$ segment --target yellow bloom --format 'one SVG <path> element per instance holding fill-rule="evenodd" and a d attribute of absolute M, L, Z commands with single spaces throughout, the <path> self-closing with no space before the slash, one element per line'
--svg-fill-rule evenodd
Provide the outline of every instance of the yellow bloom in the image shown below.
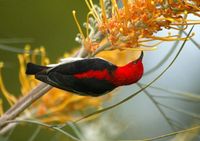
<path fill-rule="evenodd" d="M 78 117 L 85 111 L 89 108 L 100 108 L 102 103 L 105 98 L 106 97 L 98 98 L 86 97 L 75 95 L 69 92 L 64 91 L 56 88 L 54 88 L 51 90 L 45 95 L 30 107 L 27 111 L 32 118 L 37 118 L 45 122 L 54 122 L 56 121 L 61 122 L 65 122 L 70 120 L 74 120 L 77 116 Z M 35 49 L 30 56 L 29 52 L 30 48 L 30 46 L 26 46 L 25 49 L 25 53 L 23 54 L 19 54 L 18 57 L 20 66 L 19 69 L 19 78 L 21 86 L 21 91 L 22 95 L 27 95 L 34 87 L 38 85 L 39 81 L 38 81 L 33 77 L 35 76 L 29 76 L 25 74 L 26 66 L 27 63 L 30 62 L 39 63 L 35 60 L 41 59 L 40 64 L 45 65 L 49 64 L 49 60 L 47 56 L 46 55 L 44 47 L 42 47 L 39 49 Z M 2 75 L 0 75 L 0 89 L 5 97 L 11 105 L 15 104 L 18 98 L 8 92 L 5 87 L 2 79 Z M 0 101 L 0 114 L 3 114 L 3 106 L 1 98 Z M 3 65 L 1 65 L 2 69 Z"/>

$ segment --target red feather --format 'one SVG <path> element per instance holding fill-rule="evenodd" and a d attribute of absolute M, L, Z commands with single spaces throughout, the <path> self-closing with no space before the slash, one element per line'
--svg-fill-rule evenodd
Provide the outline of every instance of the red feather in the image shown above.
<path fill-rule="evenodd" d="M 109 80 L 111 79 L 107 69 L 103 69 L 105 70 L 89 70 L 89 71 L 77 74 L 74 75 L 75 77 L 80 79 L 87 78 L 95 78 L 100 80 L 104 80 L 102 79 L 110 81 Z"/>
<path fill-rule="evenodd" d="M 107 69 L 99 70 L 89 70 L 89 71 L 77 74 L 76 74 L 73 76 L 79 79 L 90 78 L 95 78 L 99 80 L 106 80 L 110 82 L 116 86 L 128 85 L 136 82 L 142 77 L 143 73 L 143 68 L 142 61 L 140 60 L 136 63 L 138 64 L 135 64 L 132 62 L 126 65 L 121 67 L 117 67 L 117 69 L 110 73 L 109 72 Z"/>

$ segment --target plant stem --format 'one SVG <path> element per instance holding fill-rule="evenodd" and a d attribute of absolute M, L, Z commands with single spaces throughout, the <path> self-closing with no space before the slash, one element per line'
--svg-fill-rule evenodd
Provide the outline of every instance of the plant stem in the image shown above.
<path fill-rule="evenodd" d="M 59 128 L 48 124 L 43 123 L 38 121 L 32 120 L 8 120 L 10 121 L 6 121 L 6 123 L 21 123 L 25 122 L 23 123 L 33 124 L 43 127 L 49 128 L 59 132 L 63 134 L 68 137 L 69 137 L 74 140 L 76 141 L 80 141 L 78 138 L 67 132 L 62 129 Z"/>
<path fill-rule="evenodd" d="M 152 102 L 158 110 L 169 125 L 173 131 L 174 130 L 176 129 L 174 127 L 170 120 L 165 113 L 158 104 L 157 102 L 150 94 L 147 90 L 143 90 L 143 91 L 146 95 Z M 139 82 L 138 85 L 141 89 L 142 87 L 142 86 Z"/>
<path fill-rule="evenodd" d="M 197 127 L 194 127 L 183 130 L 175 132 L 174 132 L 167 134 L 156 137 L 145 139 L 141 140 L 144 141 L 150 141 L 157 140 L 163 138 L 164 138 L 178 134 L 182 133 L 191 132 L 195 130 L 199 130 L 200 128 L 200 126 L 195 126 Z"/>
<path fill-rule="evenodd" d="M 23 97 L 12 107 L 0 117 L 0 129 L 2 129 L 6 124 L 5 122 L 9 120 L 11 120 L 15 118 L 22 112 L 26 109 L 34 102 L 42 96 L 53 87 L 49 85 L 44 83 L 40 83 L 39 85 L 34 88 L 34 89 L 30 91 L 30 93 Z"/>
<path fill-rule="evenodd" d="M 189 128 L 187 129 L 174 132 L 162 135 L 156 137 L 143 139 L 137 140 L 119 140 L 122 141 L 150 141 L 157 140 L 168 137 L 183 133 L 192 132 L 196 131 L 194 130 L 199 130 L 200 128 L 200 126 L 196 126 L 196 127 Z"/>

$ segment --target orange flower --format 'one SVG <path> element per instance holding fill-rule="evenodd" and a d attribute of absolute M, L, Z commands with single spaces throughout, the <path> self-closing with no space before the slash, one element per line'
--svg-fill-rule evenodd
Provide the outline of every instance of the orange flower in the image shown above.
<path fill-rule="evenodd" d="M 97 48 L 102 46 L 109 42 L 107 49 L 118 49 L 122 50 L 126 49 L 137 50 L 154 50 L 157 45 L 164 41 L 184 40 L 184 38 L 181 38 L 177 35 L 167 35 L 164 37 L 158 37 L 154 34 L 163 29 L 171 29 L 182 30 L 186 29 L 188 25 L 193 24 L 199 24 L 200 22 L 187 19 L 187 14 L 192 14 L 198 16 L 200 16 L 198 13 L 200 10 L 199 5 L 199 1 L 195 0 L 175 0 L 177 1 L 171 0 L 166 1 L 164 0 L 121 0 L 122 4 L 123 4 L 122 9 L 118 7 L 116 0 L 100 0 L 100 7 L 94 4 L 92 0 L 85 0 L 86 3 L 90 11 L 87 16 L 87 20 L 86 24 L 87 30 L 87 34 L 85 38 L 79 24 L 75 16 L 75 10 L 73 13 L 81 35 L 82 44 L 85 48 L 91 52 L 96 52 Z M 95 40 L 94 37 L 100 38 L 102 40 Z M 153 43 L 153 45 L 148 45 L 149 42 Z M 178 27 L 180 26 L 185 26 L 182 28 Z M 88 32 L 92 33 L 92 37 Z"/>
<path fill-rule="evenodd" d="M 111 18 L 102 21 L 102 23 L 99 23 L 99 30 L 106 34 L 113 46 L 122 47 L 130 47 L 128 48 L 146 46 L 141 43 L 145 42 L 143 39 L 147 38 L 153 40 L 167 40 L 161 37 L 157 39 L 153 34 L 159 31 L 163 28 L 173 28 L 172 26 L 174 23 L 178 25 L 182 25 L 187 24 L 187 21 L 182 14 L 187 11 L 185 14 L 189 13 L 193 13 L 200 10 L 198 8 L 190 4 L 183 1 L 169 1 L 167 5 L 165 1 L 157 0 L 136 0 L 133 2 L 129 2 L 126 0 L 121 0 L 124 6 L 120 9 L 116 6 L 114 1 L 113 4 L 113 8 L 115 12 L 113 12 Z M 169 36 L 167 39 L 175 40 Z"/>

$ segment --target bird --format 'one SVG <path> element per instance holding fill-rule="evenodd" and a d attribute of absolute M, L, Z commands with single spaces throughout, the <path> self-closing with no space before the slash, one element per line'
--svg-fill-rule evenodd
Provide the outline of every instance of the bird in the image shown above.
<path fill-rule="evenodd" d="M 142 61 L 143 55 L 142 51 L 138 59 L 132 61 L 128 63 L 123 66 L 118 66 L 108 61 L 101 58 L 88 58 L 75 60 L 71 62 L 63 63 L 53 67 L 37 65 L 30 62 L 27 64 L 26 73 L 28 75 L 35 75 L 35 78 L 54 87 L 80 95 L 85 96 L 89 96 L 96 97 L 101 96 L 110 92 L 116 88 L 120 86 L 128 85 L 133 84 L 139 81 L 142 77 L 144 69 Z"/>

